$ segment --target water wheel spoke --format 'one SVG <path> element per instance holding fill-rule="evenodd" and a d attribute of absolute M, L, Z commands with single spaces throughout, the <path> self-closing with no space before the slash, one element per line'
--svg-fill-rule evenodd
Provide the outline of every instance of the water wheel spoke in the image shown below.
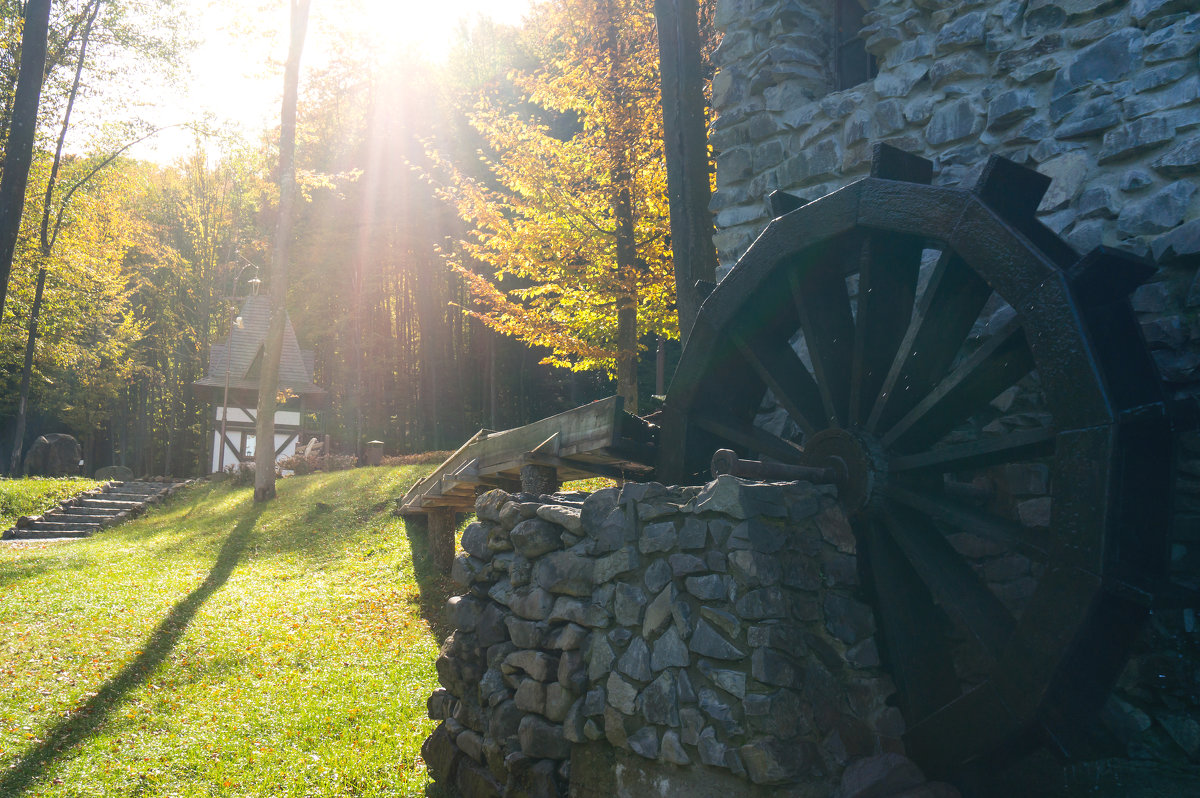
<path fill-rule="evenodd" d="M 851 373 L 849 424 L 856 426 L 871 413 L 897 351 L 911 320 L 923 248 L 922 240 L 915 238 L 901 238 L 883 233 L 874 233 L 867 236 L 862 246 L 854 351 Z"/>
<path fill-rule="evenodd" d="M 953 472 L 1027 461 L 1053 454 L 1056 431 L 1052 428 L 1046 427 L 1008 433 L 1002 436 L 934 449 L 929 451 L 895 457 L 889 461 L 888 470 L 893 473 L 925 470 L 943 472 Z"/>
<path fill-rule="evenodd" d="M 866 424 L 868 431 L 889 427 L 910 410 L 944 377 L 992 292 L 990 286 L 958 256 L 948 251 L 943 251 L 932 273 L 896 355 Z"/>
<path fill-rule="evenodd" d="M 927 717 L 909 725 L 904 737 L 907 753 L 925 767 L 929 773 L 947 775 L 978 751 L 994 749 L 1000 742 L 1016 732 L 1019 727 L 993 681 L 988 681 L 973 688 Z"/>
<path fill-rule="evenodd" d="M 760 378 L 773 393 L 779 403 L 807 437 L 826 426 L 823 422 L 825 415 L 819 387 L 799 357 L 787 342 L 774 339 L 749 342 L 739 333 L 733 333 L 734 344 Z"/>
<path fill-rule="evenodd" d="M 834 425 L 844 424 L 848 417 L 849 387 L 849 371 L 847 367 L 853 356 L 854 322 L 844 275 L 826 258 L 808 271 L 802 278 L 794 269 L 789 275 L 789 284 L 812 360 L 815 379 L 819 387 L 827 422 Z"/>
<path fill-rule="evenodd" d="M 905 508 L 896 508 L 884 519 L 884 524 L 917 573 L 928 587 L 935 600 L 948 614 L 957 618 L 981 644 L 993 661 L 998 661 L 1015 627 L 1015 619 L 979 576 L 928 519 Z"/>
<path fill-rule="evenodd" d="M 881 652 L 889 672 L 896 684 L 900 708 L 909 723 L 924 718 L 954 700 L 960 693 L 949 646 L 941 630 L 945 622 L 928 589 L 897 544 L 877 523 L 864 519 L 857 526 L 868 576 L 875 594 Z"/>
<path fill-rule="evenodd" d="M 956 530 L 978 536 L 1005 546 L 1042 557 L 1046 554 L 1047 540 L 1044 536 L 1018 524 L 995 516 L 985 511 L 970 507 L 938 493 L 910 488 L 893 483 L 885 487 L 882 492 L 888 499 L 912 509 L 933 520 L 944 524 Z"/>
<path fill-rule="evenodd" d="M 882 437 L 884 447 L 910 452 L 928 447 L 982 408 L 1002 391 L 1014 384 L 1033 369 L 1033 360 L 1019 320 L 1015 317 L 974 353 L 957 367 Z"/>
<path fill-rule="evenodd" d="M 798 464 L 802 462 L 803 450 L 795 444 L 756 427 L 714 414 L 695 416 L 694 423 L 700 428 L 713 435 L 734 445 L 745 452 L 755 452 L 785 463 Z"/>

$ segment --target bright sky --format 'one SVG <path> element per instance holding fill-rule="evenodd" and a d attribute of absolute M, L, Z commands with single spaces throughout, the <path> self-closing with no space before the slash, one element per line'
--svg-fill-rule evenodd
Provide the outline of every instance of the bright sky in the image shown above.
<path fill-rule="evenodd" d="M 282 71 L 288 45 L 288 0 L 210 0 L 187 5 L 194 10 L 194 34 L 199 43 L 189 58 L 186 92 L 157 97 L 153 108 L 142 107 L 141 113 L 159 126 L 211 116 L 217 125 L 229 125 L 251 134 L 278 124 L 282 89 Z M 421 53 L 433 60 L 444 60 L 459 21 L 485 15 L 500 23 L 517 25 L 533 0 L 313 0 L 302 65 L 309 68 L 329 61 L 338 40 L 346 35 L 381 54 L 381 61 L 394 54 Z M 185 130 L 167 130 L 135 149 L 131 155 L 163 162 L 171 161 L 190 150 L 193 135 Z"/>

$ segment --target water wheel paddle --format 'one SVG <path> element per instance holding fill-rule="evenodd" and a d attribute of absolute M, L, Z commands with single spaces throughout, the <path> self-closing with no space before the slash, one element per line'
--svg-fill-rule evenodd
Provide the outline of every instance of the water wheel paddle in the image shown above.
<path fill-rule="evenodd" d="M 716 449 L 776 462 L 839 469 L 839 498 L 853 521 L 864 592 L 876 609 L 880 654 L 896 685 L 909 754 L 934 774 L 946 774 L 1037 738 L 1070 752 L 1081 738 L 1080 721 L 1101 705 L 1166 575 L 1173 436 L 1160 382 L 1127 297 L 1154 269 L 1135 257 L 1102 247 L 1081 258 L 1034 217 L 1050 179 L 999 157 L 990 160 L 974 190 L 930 186 L 931 163 L 881 144 L 874 152 L 871 176 L 812 202 L 775 197 L 776 217 L 703 304 L 666 399 L 659 444 L 658 479 L 682 484 L 705 479 Z M 767 429 L 754 421 L 768 407 L 782 408 L 785 423 Z"/>

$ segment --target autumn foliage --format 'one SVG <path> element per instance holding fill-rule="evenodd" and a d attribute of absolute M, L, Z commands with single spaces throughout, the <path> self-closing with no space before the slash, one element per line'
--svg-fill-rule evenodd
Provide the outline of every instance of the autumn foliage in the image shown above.
<path fill-rule="evenodd" d="M 553 351 L 544 362 L 577 370 L 600 369 L 616 377 L 628 410 L 637 408 L 636 356 L 645 336 L 677 337 L 671 260 L 656 39 L 651 4 L 645 0 L 552 0 L 528 23 L 524 45 L 536 66 L 509 74 L 518 96 L 514 101 L 494 89 L 477 100 L 468 118 L 485 143 L 481 158 L 484 169 L 457 163 L 433 147 L 430 153 L 443 180 L 442 193 L 469 227 L 468 235 L 445 253 L 468 283 L 475 303 L 471 312 L 495 330 Z"/>

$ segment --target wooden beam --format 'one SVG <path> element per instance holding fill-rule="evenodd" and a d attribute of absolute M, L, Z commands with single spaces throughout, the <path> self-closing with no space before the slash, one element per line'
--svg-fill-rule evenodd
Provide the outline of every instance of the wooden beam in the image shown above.
<path fill-rule="evenodd" d="M 650 444 L 633 441 L 621 435 L 635 418 L 624 413 L 621 397 L 610 397 L 524 426 L 500 432 L 480 430 L 434 471 L 411 487 L 399 504 L 400 513 L 456 503 L 452 497 L 465 486 L 494 485 L 509 490 L 518 490 L 522 467 L 542 466 L 558 470 L 555 481 L 597 475 L 623 478 L 627 470 L 620 467 L 631 462 L 638 452 L 651 450 Z M 653 469 L 645 465 L 635 471 L 644 475 Z M 652 436 L 652 429 L 646 428 L 646 438 Z"/>
<path fill-rule="evenodd" d="M 522 458 L 524 462 L 549 466 L 565 470 L 574 470 L 586 473 L 590 475 L 602 476 L 625 481 L 629 473 L 615 466 L 539 454 L 531 453 Z"/>
<path fill-rule="evenodd" d="M 667 170 L 671 239 L 676 278 L 679 321 L 682 342 L 686 342 L 702 301 L 696 288 L 697 281 L 715 281 L 716 257 L 712 214 L 710 210 L 709 162 L 702 50 L 700 42 L 697 0 L 655 0 L 654 9 L 658 30 L 664 133 L 664 147 Z"/>

